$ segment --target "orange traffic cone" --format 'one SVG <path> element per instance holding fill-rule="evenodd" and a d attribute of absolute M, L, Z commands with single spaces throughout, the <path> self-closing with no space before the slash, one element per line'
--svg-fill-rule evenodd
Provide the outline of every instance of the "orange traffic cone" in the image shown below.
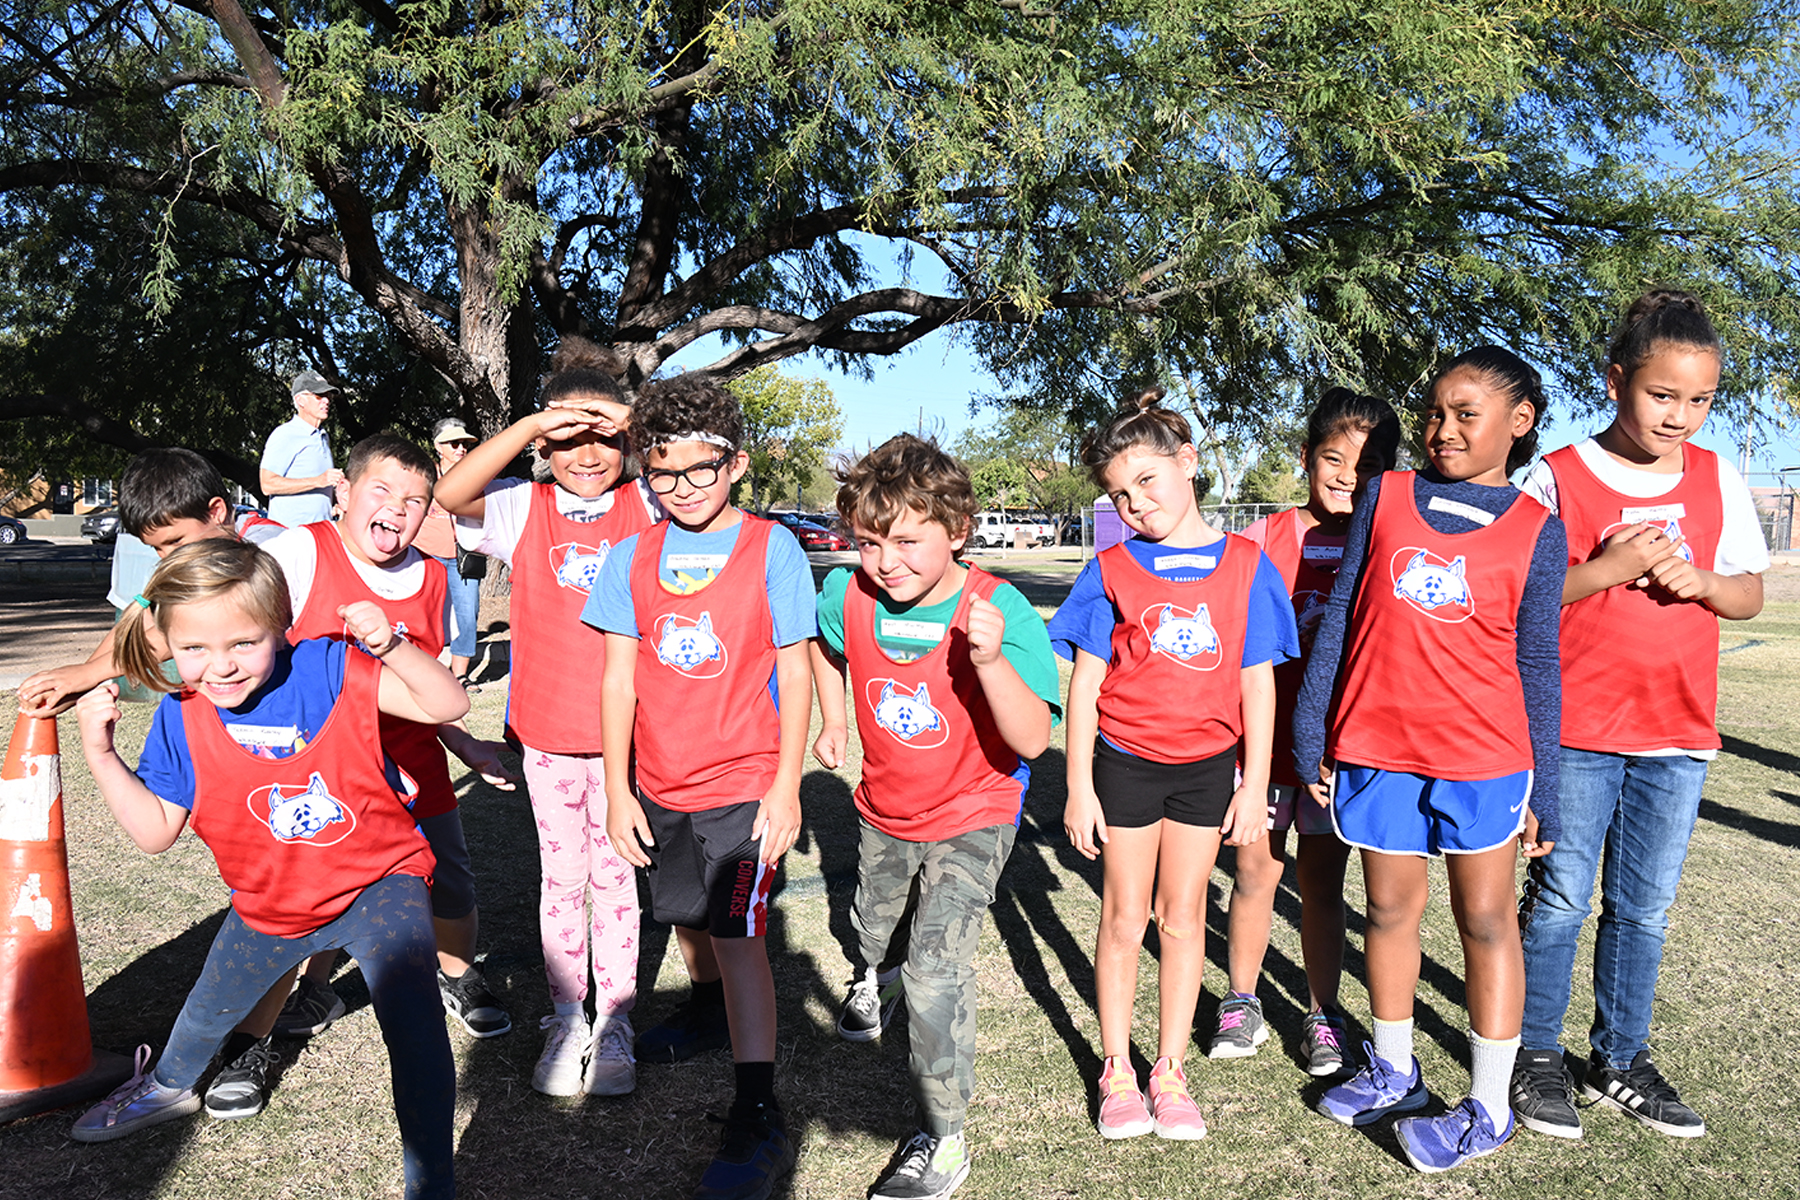
<path fill-rule="evenodd" d="M 91 1045 L 85 993 L 71 905 L 60 781 L 60 757 L 56 721 L 20 714 L 0 774 L 0 1121 L 101 1096 L 131 1074 L 131 1062 L 120 1055 L 94 1051 Z"/>

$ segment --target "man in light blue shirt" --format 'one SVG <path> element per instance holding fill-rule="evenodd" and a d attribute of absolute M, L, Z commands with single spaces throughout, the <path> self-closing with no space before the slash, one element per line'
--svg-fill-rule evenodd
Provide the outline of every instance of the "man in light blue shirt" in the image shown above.
<path fill-rule="evenodd" d="M 267 440 L 260 465 L 260 489 L 268 499 L 268 517 L 292 528 L 330 519 L 336 484 L 344 477 L 334 466 L 329 442 L 320 427 L 328 415 L 331 401 L 338 388 L 315 370 L 304 370 L 294 377 L 290 388 L 297 415 L 273 431 Z"/>

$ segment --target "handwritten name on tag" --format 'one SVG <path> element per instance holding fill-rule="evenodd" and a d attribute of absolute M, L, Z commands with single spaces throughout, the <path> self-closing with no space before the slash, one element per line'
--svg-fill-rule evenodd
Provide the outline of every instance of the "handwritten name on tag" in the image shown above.
<path fill-rule="evenodd" d="M 1185 554 L 1160 555 L 1153 558 L 1154 569 L 1159 572 L 1179 569 L 1210 570 L 1216 566 L 1217 560 L 1215 556 L 1183 553 Z"/>
<path fill-rule="evenodd" d="M 1658 505 L 1627 507 L 1621 509 L 1621 521 L 1626 524 L 1683 519 L 1687 516 L 1684 503 L 1675 502 Z"/>
<path fill-rule="evenodd" d="M 1483 526 L 1491 525 L 1495 519 L 1494 515 L 1476 507 L 1441 497 L 1433 496 L 1428 502 L 1427 507 L 1431 510 L 1459 516 Z"/>
<path fill-rule="evenodd" d="M 671 554 L 664 557 L 664 566 L 671 571 L 700 570 L 719 571 L 729 559 L 729 554 L 710 554 L 688 553 L 686 554 Z"/>
<path fill-rule="evenodd" d="M 942 640 L 948 628 L 944 623 L 902 619 L 883 618 L 879 623 L 879 636 L 884 639 L 937 642 Z"/>

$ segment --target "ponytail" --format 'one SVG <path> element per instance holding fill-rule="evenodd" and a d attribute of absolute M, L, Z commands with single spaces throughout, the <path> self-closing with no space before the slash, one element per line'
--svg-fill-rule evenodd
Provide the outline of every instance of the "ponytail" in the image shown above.
<path fill-rule="evenodd" d="M 1662 345 L 1669 344 L 1722 356 L 1722 345 L 1715 327 L 1699 299 L 1687 291 L 1675 289 L 1654 289 L 1641 296 L 1629 307 L 1608 348 L 1608 364 L 1621 368 L 1627 378 L 1652 357 Z"/>
<path fill-rule="evenodd" d="M 1113 459 L 1135 447 L 1141 447 L 1153 453 L 1172 457 L 1184 446 L 1192 446 L 1192 430 L 1186 419 L 1178 413 L 1159 405 L 1166 392 L 1160 386 L 1152 386 L 1141 391 L 1127 401 L 1107 424 L 1089 433 L 1083 440 L 1080 450 L 1081 459 L 1096 484 L 1105 489 L 1104 474 Z"/>

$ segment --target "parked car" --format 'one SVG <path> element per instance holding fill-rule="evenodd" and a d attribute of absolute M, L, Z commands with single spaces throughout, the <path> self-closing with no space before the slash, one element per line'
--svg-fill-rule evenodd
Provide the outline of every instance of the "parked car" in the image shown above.
<path fill-rule="evenodd" d="M 1022 548 L 1038 545 L 1052 545 L 1056 543 L 1057 532 L 1052 522 L 1045 518 L 1019 517 L 1000 512 L 982 512 L 975 515 L 968 544 L 976 548 L 989 548 L 1010 546 Z"/>
<path fill-rule="evenodd" d="M 120 516 L 117 506 L 109 504 L 95 509 L 83 517 L 80 526 L 80 534 L 95 544 L 111 544 L 116 542 L 119 529 Z"/>
<path fill-rule="evenodd" d="M 855 548 L 853 541 L 839 532 L 797 511 L 767 512 L 767 518 L 786 526 L 794 535 L 805 551 L 847 551 Z"/>
<path fill-rule="evenodd" d="M 849 551 L 855 548 L 854 542 L 837 531 L 811 521 L 802 521 L 789 527 L 805 551 Z"/>
<path fill-rule="evenodd" d="M 23 522 L 10 516 L 0 515 L 0 545 L 9 545 L 22 542 L 27 540 L 27 530 Z"/>

